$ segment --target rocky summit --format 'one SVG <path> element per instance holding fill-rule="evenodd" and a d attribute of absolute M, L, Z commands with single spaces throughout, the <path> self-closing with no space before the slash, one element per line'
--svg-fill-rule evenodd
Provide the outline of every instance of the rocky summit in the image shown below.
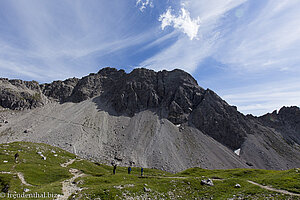
<path fill-rule="evenodd" d="M 24 141 L 41 142 L 57 146 L 85 158 L 99 162 L 106 163 L 116 162 L 125 166 L 132 163 L 136 166 L 155 168 L 176 172 L 192 167 L 198 167 L 215 169 L 238 168 L 287 169 L 300 166 L 300 111 L 298 107 L 286 107 L 260 117 L 246 116 L 239 112 L 236 107 L 228 104 L 210 89 L 202 89 L 191 75 L 181 70 L 168 71 L 164 70 L 157 72 L 143 68 L 134 70 L 130 73 L 112 68 L 105 68 L 96 73 L 92 73 L 80 79 L 75 78 L 44 84 L 39 84 L 34 81 L 10 80 L 4 78 L 0 79 L 0 142 Z"/>

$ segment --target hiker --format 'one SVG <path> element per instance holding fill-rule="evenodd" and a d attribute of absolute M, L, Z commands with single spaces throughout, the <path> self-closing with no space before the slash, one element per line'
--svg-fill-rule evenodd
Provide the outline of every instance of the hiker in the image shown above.
<path fill-rule="evenodd" d="M 113 165 L 113 173 L 115 176 L 117 165 L 117 164 Z"/>
<path fill-rule="evenodd" d="M 15 157 L 15 161 L 17 164 L 19 156 L 18 152 L 17 152 L 14 157 Z"/>
<path fill-rule="evenodd" d="M 143 167 L 141 167 L 141 176 L 143 176 Z"/>
<path fill-rule="evenodd" d="M 128 170 L 128 174 L 132 173 L 131 172 L 131 167 L 129 165 Z"/>

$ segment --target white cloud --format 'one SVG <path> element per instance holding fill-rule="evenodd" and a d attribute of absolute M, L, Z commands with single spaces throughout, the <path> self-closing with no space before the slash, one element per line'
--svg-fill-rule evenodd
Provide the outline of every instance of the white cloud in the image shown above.
<path fill-rule="evenodd" d="M 188 10 L 186 10 L 183 6 L 180 11 L 179 16 L 173 15 L 172 12 L 171 8 L 167 9 L 167 11 L 161 15 L 160 16 L 159 21 L 161 21 L 161 26 L 162 30 L 164 30 L 166 26 L 172 26 L 175 28 L 180 30 L 184 33 L 188 35 L 191 40 L 192 40 L 197 37 L 199 26 L 200 28 L 200 19 L 198 16 L 196 19 L 192 19 Z"/>
<path fill-rule="evenodd" d="M 205 58 L 213 54 L 217 49 L 217 42 L 220 38 L 220 30 L 216 29 L 216 22 L 222 18 L 225 13 L 233 9 L 244 2 L 244 0 L 212 0 L 208 1 L 191 0 L 185 1 L 185 5 L 181 4 L 181 8 L 184 9 L 184 13 L 182 9 L 178 16 L 173 13 L 171 9 L 167 9 L 165 13 L 162 14 L 160 18 L 161 22 L 161 28 L 165 28 L 167 26 L 176 26 L 177 29 L 189 33 L 189 37 L 181 37 L 179 34 L 178 41 L 166 49 L 163 50 L 154 56 L 142 62 L 139 66 L 148 66 L 157 70 L 179 68 L 192 73 L 195 71 L 199 63 Z M 191 16 L 200 16 L 193 20 Z M 193 15 L 188 12 L 192 11 Z M 193 38 L 200 38 L 196 40 Z M 201 18 L 201 24 L 199 23 Z M 190 40 L 192 37 L 194 40 Z"/>
<path fill-rule="evenodd" d="M 137 0 L 136 2 L 136 6 L 139 6 L 139 9 L 142 13 L 148 6 L 152 8 L 154 7 L 154 5 L 152 0 Z"/>

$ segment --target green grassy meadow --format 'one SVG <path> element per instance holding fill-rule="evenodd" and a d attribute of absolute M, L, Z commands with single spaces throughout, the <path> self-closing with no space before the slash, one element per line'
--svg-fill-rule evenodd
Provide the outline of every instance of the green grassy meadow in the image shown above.
<path fill-rule="evenodd" d="M 63 194 L 62 189 L 62 182 L 73 177 L 69 170 L 70 168 L 80 170 L 84 175 L 76 179 L 73 184 L 80 188 L 79 190 L 68 197 L 70 199 L 177 199 L 300 199 L 298 196 L 293 196 L 271 191 L 249 183 L 248 180 L 274 188 L 300 194 L 300 169 L 293 169 L 285 171 L 262 170 L 252 169 L 210 170 L 198 168 L 191 168 L 176 174 L 169 173 L 164 171 L 144 168 L 144 176 L 140 176 L 140 168 L 133 167 L 130 176 L 127 172 L 127 167 L 122 167 L 118 166 L 114 176 L 112 172 L 113 167 L 106 165 L 92 162 L 78 158 L 74 155 L 61 149 L 44 144 L 40 144 L 25 142 L 16 142 L 0 145 L 0 188 L 3 199 L 17 199 L 15 198 L 9 198 L 7 194 L 25 194 L 42 193 Z M 210 178 L 213 179 L 214 186 L 201 185 L 201 180 Z M 22 173 L 27 184 L 22 183 L 16 173 Z M 67 162 L 72 159 L 76 159 L 73 163 L 65 167 L 60 165 Z M 19 154 L 19 162 L 15 163 L 14 156 L 17 151 Z M 37 152 L 41 152 L 47 158 L 44 161 Z M 240 184 L 240 188 L 235 187 L 236 184 Z"/>

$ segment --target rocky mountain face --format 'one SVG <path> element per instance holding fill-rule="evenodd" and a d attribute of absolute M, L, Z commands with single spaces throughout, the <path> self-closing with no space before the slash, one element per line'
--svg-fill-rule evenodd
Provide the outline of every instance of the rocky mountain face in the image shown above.
<path fill-rule="evenodd" d="M 47 97 L 44 96 L 41 89 L 39 84 L 35 81 L 10 80 L 4 78 L 0 78 L 0 104 L 2 107 L 11 109 L 16 110 L 29 109 L 37 107 L 44 105 L 47 101 Z"/>
<path fill-rule="evenodd" d="M 82 102 L 88 101 L 96 105 L 99 112 L 105 111 L 108 115 L 126 119 L 137 120 L 137 115 L 150 111 L 159 119 L 148 116 L 150 120 L 146 120 L 142 123 L 150 124 L 154 122 L 153 126 L 146 126 L 142 128 L 145 132 L 152 132 L 146 137 L 155 138 L 150 135 L 155 133 L 161 136 L 161 132 L 152 129 L 161 127 L 153 121 L 160 120 L 166 120 L 175 126 L 179 127 L 180 132 L 173 131 L 175 138 L 187 130 L 194 130 L 185 134 L 194 136 L 201 133 L 211 138 L 232 151 L 242 148 L 240 158 L 245 160 L 238 162 L 246 163 L 250 166 L 265 168 L 288 168 L 293 164 L 288 153 L 293 151 L 292 155 L 300 158 L 300 152 L 294 148 L 300 144 L 300 112 L 298 107 L 282 108 L 278 113 L 274 112 L 258 118 L 244 115 L 237 111 L 236 107 L 228 104 L 210 89 L 204 89 L 200 87 L 192 76 L 182 70 L 164 71 L 157 72 L 146 69 L 135 69 L 130 73 L 112 68 L 104 68 L 97 73 L 93 73 L 80 79 L 74 78 L 41 85 L 33 81 L 29 82 L 17 80 L 0 79 L 0 106 L 14 110 L 38 108 L 42 110 L 45 105 L 57 102 L 66 106 L 71 103 L 77 111 Z M 122 147 L 133 145 L 120 140 L 127 140 L 132 130 L 120 129 L 117 121 L 115 126 L 110 128 L 121 134 L 114 137 L 115 144 L 105 149 L 117 150 L 111 155 L 126 151 Z M 145 134 L 138 127 L 136 120 L 133 125 L 135 133 Z M 193 166 L 198 165 L 192 162 L 187 165 L 183 164 L 181 168 Z M 88 118 L 88 114 L 80 113 L 77 117 Z M 163 133 L 167 135 L 172 128 L 167 128 L 163 125 L 166 129 Z M 199 149 L 189 149 L 192 147 L 184 147 L 198 153 Z M 177 157 L 176 150 L 172 149 L 173 156 Z M 153 145 L 157 148 L 165 148 L 158 145 Z M 41 111 L 38 115 L 43 115 L 45 111 Z M 92 127 L 100 131 L 101 127 Z M 133 139 L 135 141 L 139 136 L 135 135 Z M 60 115 L 52 118 L 65 117 Z M 274 158 L 264 159 L 269 156 Z M 189 137 L 182 140 L 190 140 Z M 154 166 L 160 166 L 159 162 Z M 242 163 L 240 167 L 246 167 Z M 183 157 L 187 155 L 182 152 Z M 251 149 L 256 149 L 252 153 Z M 229 167 L 235 165 L 225 165 Z M 121 138 L 123 133 L 125 137 Z M 200 132 L 196 134 L 196 130 Z"/>
<path fill-rule="evenodd" d="M 237 149 L 243 141 L 244 137 L 250 129 L 245 122 L 244 116 L 237 112 L 236 108 L 229 105 L 209 89 L 205 90 L 199 86 L 194 78 L 190 75 L 182 70 L 165 71 L 156 72 L 152 70 L 144 69 L 136 69 L 128 74 L 121 70 L 117 70 L 113 68 L 104 68 L 96 74 L 91 74 L 81 79 L 73 78 L 62 81 L 55 81 L 50 84 L 43 84 L 39 86 L 36 82 L 25 82 L 18 80 L 14 80 L 8 81 L 13 85 L 18 81 L 20 87 L 30 89 L 37 92 L 30 98 L 24 98 L 24 94 L 19 96 L 21 100 L 16 100 L 17 94 L 13 92 L 9 93 L 3 88 L 2 95 L 6 101 L 1 106 L 12 109 L 19 109 L 30 108 L 44 105 L 45 101 L 38 97 L 42 95 L 62 103 L 67 102 L 73 102 L 77 103 L 95 97 L 99 96 L 106 105 L 114 108 L 116 114 L 120 115 L 124 114 L 130 116 L 141 111 L 154 108 L 159 116 L 166 118 L 175 124 L 188 123 L 195 125 L 198 129 L 211 136 L 218 141 L 233 149 Z M 14 102 L 23 102 L 16 104 Z"/>
<path fill-rule="evenodd" d="M 270 127 L 281 133 L 287 142 L 291 144 L 300 144 L 300 111 L 299 107 L 293 106 L 291 107 L 282 107 L 277 113 L 276 109 L 273 113 L 269 113 L 258 118 L 259 121 L 263 124 L 268 127 Z"/>

